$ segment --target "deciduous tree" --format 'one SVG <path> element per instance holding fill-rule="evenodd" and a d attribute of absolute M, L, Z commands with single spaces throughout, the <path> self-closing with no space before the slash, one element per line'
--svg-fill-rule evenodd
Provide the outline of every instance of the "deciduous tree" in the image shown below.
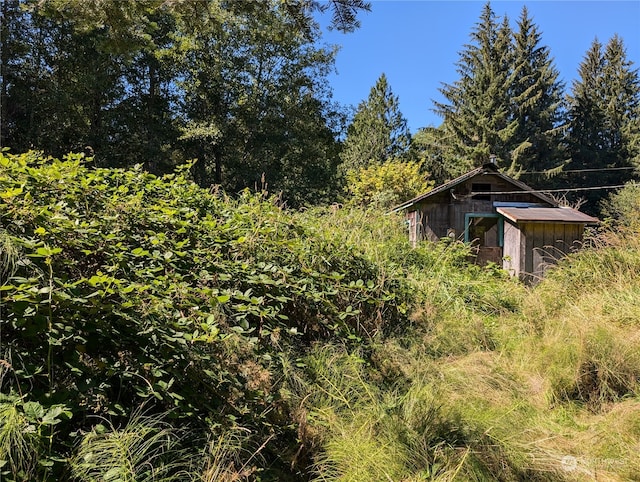
<path fill-rule="evenodd" d="M 198 159 L 196 177 L 201 184 L 215 182 L 233 192 L 261 183 L 264 178 L 270 191 L 283 191 L 286 199 L 294 204 L 325 198 L 335 186 L 338 147 L 333 122 L 337 118 L 329 101 L 329 92 L 322 81 L 333 64 L 333 51 L 316 47 L 302 34 L 291 26 L 291 20 L 277 8 L 265 9 L 263 4 L 246 3 L 226 20 L 192 33 L 192 49 L 184 56 L 184 77 L 181 84 L 184 94 L 183 114 L 184 118 L 183 135 L 187 152 Z"/>
<path fill-rule="evenodd" d="M 311 15 L 314 11 L 332 10 L 334 27 L 347 32 L 357 27 L 357 13 L 370 7 L 362 0 L 333 1 L 325 4 L 308 1 L 249 0 L 237 3 L 218 0 L 131 0 L 96 2 L 77 0 L 9 0 L 2 3 L 2 142 L 18 152 L 33 148 L 58 156 L 70 151 L 86 149 L 100 166 L 125 166 L 140 163 L 154 173 L 167 172 L 186 158 L 198 158 L 194 174 L 200 185 L 216 183 L 233 192 L 246 187 L 254 187 L 264 174 L 272 190 L 281 191 L 295 204 L 326 198 L 336 188 L 337 134 L 345 118 L 331 102 L 325 78 L 333 64 L 334 51 L 316 46 L 319 28 Z"/>
<path fill-rule="evenodd" d="M 372 164 L 367 167 L 349 171 L 347 177 L 350 201 L 365 206 L 373 206 L 387 209 L 413 198 L 430 190 L 433 186 L 433 181 L 427 179 L 428 175 L 422 172 L 420 163 L 415 161 L 403 161 L 390 159 L 383 164 Z"/>

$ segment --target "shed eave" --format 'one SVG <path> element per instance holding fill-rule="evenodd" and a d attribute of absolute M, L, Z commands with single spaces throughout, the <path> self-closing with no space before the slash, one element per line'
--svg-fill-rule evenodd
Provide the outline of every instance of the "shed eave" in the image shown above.
<path fill-rule="evenodd" d="M 600 220 L 571 208 L 555 207 L 548 208 L 526 207 L 497 207 L 497 212 L 514 223 L 532 223 L 555 224 L 598 224 Z"/>

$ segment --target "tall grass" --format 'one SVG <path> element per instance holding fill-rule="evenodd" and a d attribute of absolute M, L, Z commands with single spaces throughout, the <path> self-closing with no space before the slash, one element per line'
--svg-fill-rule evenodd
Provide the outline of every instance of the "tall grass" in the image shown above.
<path fill-rule="evenodd" d="M 401 217 L 368 211 L 335 208 L 294 214 L 302 228 L 294 233 L 314 237 L 314 243 L 301 243 L 302 261 L 328 263 L 327 252 L 340 244 L 344 257 L 354 254 L 354 273 L 370 261 L 393 288 L 384 294 L 397 297 L 411 316 L 397 329 L 328 340 L 318 335 L 306 345 L 284 342 L 273 329 L 268 352 L 249 351 L 230 334 L 207 347 L 227 363 L 216 365 L 232 372 L 244 370 L 235 384 L 254 382 L 258 402 L 241 407 L 243 392 L 239 385 L 228 388 L 234 396 L 219 401 L 234 400 L 242 410 L 262 410 L 259 429 L 235 427 L 233 419 L 210 413 L 215 422 L 209 442 L 186 440 L 165 419 L 138 412 L 123 426 L 103 420 L 83 436 L 69 462 L 69 473 L 78 481 L 251 481 L 274 476 L 283 465 L 290 480 L 375 482 L 561 480 L 634 480 L 640 472 L 640 386 L 640 237 L 608 234 L 593 241 L 590 249 L 569 257 L 547 273 L 547 278 L 532 289 L 521 284 L 493 265 L 482 268 L 468 263 L 469 250 L 461 243 L 423 243 L 415 249 L 409 245 Z M 44 438 L 34 433 L 20 396 L 1 396 L 0 409 L 0 472 L 27 481 L 36 473 Z M 258 204 L 245 207 L 258 211 L 250 219 L 271 229 L 285 229 L 290 221 L 279 211 L 277 223 L 260 218 Z M 242 245 L 268 259 L 268 247 L 259 236 L 248 235 Z M 256 383 L 267 378 L 253 356 L 269 361 L 268 384 Z"/>
<path fill-rule="evenodd" d="M 411 325 L 392 335 L 381 335 L 349 345 L 318 343 L 307 353 L 280 353 L 283 382 L 279 393 L 297 427 L 298 448 L 292 462 L 303 478 L 319 481 L 529 481 L 633 480 L 640 471 L 637 454 L 640 449 L 640 316 L 640 242 L 637 237 L 608 236 L 595 241 L 590 249 L 563 260 L 537 287 L 526 287 L 493 266 L 482 268 L 467 263 L 468 253 L 463 245 L 426 243 L 413 250 L 407 243 L 401 219 L 367 212 L 337 209 L 306 220 L 310 232 L 322 239 L 342 239 L 344 245 L 382 266 L 386 276 L 402 279 L 411 312 Z M 210 442 L 197 477 L 206 481 L 254 480 L 259 476 L 260 449 L 249 449 L 251 442 L 239 432 L 224 432 Z"/>
<path fill-rule="evenodd" d="M 83 482 L 105 482 L 109 481 L 130 482 L 164 482 L 189 480 L 191 476 L 191 458 L 180 447 L 180 437 L 177 431 L 157 416 L 147 416 L 139 409 L 122 428 L 117 427 L 107 420 L 95 426 L 82 440 L 75 455 L 70 461 L 71 471 L 74 478 Z"/>
<path fill-rule="evenodd" d="M 238 430 L 225 430 L 213 436 L 206 446 L 203 456 L 203 467 L 200 471 L 201 475 L 197 480 L 204 482 L 238 482 L 251 479 L 257 469 L 255 462 L 259 462 L 260 448 L 252 453 L 247 449 L 250 445 L 248 434 L 244 431 Z"/>
<path fill-rule="evenodd" d="M 593 241 L 590 248 L 561 262 L 538 287 L 530 288 L 510 279 L 494 267 L 482 268 L 467 265 L 464 247 L 444 244 L 419 246 L 402 262 L 403 247 L 376 247 L 375 234 L 361 244 L 405 276 L 416 296 L 410 328 L 392 337 L 376 340 L 359 370 L 345 362 L 350 355 L 344 351 L 317 358 L 318 365 L 330 367 L 306 389 L 305 408 L 306 433 L 315 434 L 315 460 L 319 480 L 404 481 L 431 480 L 633 480 L 638 472 L 639 411 L 640 349 L 640 243 L 637 236 L 608 235 Z M 354 228 L 347 236 L 360 236 Z"/>
<path fill-rule="evenodd" d="M 0 474 L 0 479 L 11 480 L 31 480 L 35 474 L 39 455 L 40 441 L 36 429 L 25 415 L 24 411 L 20 408 L 21 398 L 14 394 L 6 395 L 0 393 Z"/>
<path fill-rule="evenodd" d="M 529 335 L 522 340 L 519 353 L 530 358 L 531 363 L 549 376 L 550 401 L 571 400 L 587 403 L 594 410 L 604 404 L 640 394 L 640 302 L 637 296 L 640 291 L 640 241 L 639 237 L 622 237 L 609 234 L 599 245 L 569 258 L 555 268 L 525 302 L 524 322 L 529 328 Z"/>

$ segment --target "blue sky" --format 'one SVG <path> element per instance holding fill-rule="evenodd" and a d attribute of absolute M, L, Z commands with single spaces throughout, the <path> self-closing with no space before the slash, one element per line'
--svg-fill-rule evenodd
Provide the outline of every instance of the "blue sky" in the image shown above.
<path fill-rule="evenodd" d="M 455 64 L 480 16 L 485 1 L 373 0 L 371 13 L 360 13 L 361 27 L 352 34 L 344 34 L 323 29 L 323 42 L 341 46 L 336 63 L 337 72 L 329 77 L 335 100 L 342 104 L 356 106 L 365 99 L 381 73 L 385 73 L 393 93 L 399 97 L 401 111 L 407 119 L 412 132 L 429 125 L 438 126 L 442 120 L 432 112 L 433 100 L 443 100 L 438 90 L 442 83 L 453 83 L 458 77 Z M 633 62 L 635 68 L 640 67 L 640 0 L 614 1 L 513 1 L 491 1 L 494 12 L 499 16 L 507 15 L 513 28 L 525 4 L 542 34 L 542 44 L 547 46 L 568 92 L 582 59 L 596 37 L 603 45 L 616 33 L 622 38 L 627 49 L 627 58 Z"/>

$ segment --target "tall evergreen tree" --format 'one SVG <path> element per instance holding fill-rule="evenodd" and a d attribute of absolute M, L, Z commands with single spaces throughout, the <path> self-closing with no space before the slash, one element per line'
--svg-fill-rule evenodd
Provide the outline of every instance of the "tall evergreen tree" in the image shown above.
<path fill-rule="evenodd" d="M 533 22 L 525 5 L 522 10 L 514 35 L 513 58 L 513 76 L 511 80 L 510 100 L 511 104 L 511 118 L 518 125 L 513 137 L 508 143 L 511 154 L 511 159 L 514 170 L 538 170 L 551 168 L 560 165 L 563 159 L 563 154 L 559 148 L 561 142 L 562 108 L 563 85 L 559 80 L 559 73 L 553 63 L 548 47 L 541 45 L 541 35 L 537 27 Z"/>
<path fill-rule="evenodd" d="M 615 162 L 620 165 L 634 165 L 640 169 L 640 78 L 639 70 L 633 68 L 633 63 L 627 59 L 626 49 L 621 38 L 616 35 L 607 44 L 604 55 L 605 66 L 603 79 L 605 88 L 605 117 L 606 125 L 604 145 Z"/>
<path fill-rule="evenodd" d="M 393 94 L 384 72 L 372 88 L 366 101 L 361 102 L 348 129 L 341 156 L 343 167 L 346 171 L 366 167 L 372 164 L 382 164 L 386 161 L 393 158 L 402 158 L 408 151 L 410 145 L 411 137 L 406 121 L 399 109 L 399 98 Z"/>
<path fill-rule="evenodd" d="M 637 69 L 632 69 L 632 63 L 626 59 L 626 50 L 622 41 L 618 36 L 614 36 L 605 47 L 596 39 L 592 44 L 579 68 L 579 78 L 573 82 L 571 95 L 569 97 L 569 117 L 570 121 L 569 142 L 572 169 L 595 169 L 618 168 L 637 166 L 640 154 L 640 80 Z M 588 172 L 570 177 L 568 185 L 583 187 L 620 184 L 630 179 L 633 175 L 631 170 L 611 170 L 594 173 Z M 595 211 L 597 202 L 605 196 L 607 192 L 594 190 L 583 195 L 590 202 L 589 209 Z"/>
<path fill-rule="evenodd" d="M 457 69 L 460 78 L 452 84 L 445 84 L 440 90 L 447 102 L 435 102 L 435 112 L 443 118 L 443 137 L 447 152 L 463 170 L 487 162 L 491 154 L 495 154 L 500 165 L 508 165 L 509 157 L 507 140 L 513 135 L 516 124 L 510 121 L 510 106 L 508 98 L 511 62 L 511 33 L 506 16 L 501 24 L 488 2 L 484 7 L 479 21 L 471 34 L 471 41 L 460 54 Z"/>
<path fill-rule="evenodd" d="M 599 167 L 603 164 L 600 159 L 601 152 L 600 145 L 601 131 L 605 123 L 605 116 L 602 101 L 604 97 L 603 87 L 604 63 L 603 46 L 596 38 L 586 54 L 578 69 L 579 78 L 573 82 L 571 95 L 568 97 L 570 129 L 569 142 L 572 162 L 571 167 L 575 169 L 590 167 Z"/>
<path fill-rule="evenodd" d="M 424 172 L 428 172 L 431 179 L 438 185 L 447 181 L 464 173 L 465 164 L 458 163 L 456 158 L 449 155 L 445 134 L 444 127 L 428 127 L 419 129 L 412 137 L 410 158 L 418 160 Z"/>
<path fill-rule="evenodd" d="M 460 78 L 452 84 L 447 84 L 440 88 L 446 102 L 435 102 L 435 110 L 443 119 L 443 123 L 435 134 L 427 137 L 442 143 L 437 150 L 443 167 L 454 175 L 486 162 L 493 153 L 499 165 L 515 174 L 523 170 L 556 167 L 564 158 L 559 148 L 562 122 L 562 84 L 547 47 L 541 45 L 541 34 L 524 7 L 517 23 L 517 30 L 512 33 L 507 16 L 500 20 L 487 2 L 471 36 L 471 41 L 461 53 L 457 65 Z"/>

